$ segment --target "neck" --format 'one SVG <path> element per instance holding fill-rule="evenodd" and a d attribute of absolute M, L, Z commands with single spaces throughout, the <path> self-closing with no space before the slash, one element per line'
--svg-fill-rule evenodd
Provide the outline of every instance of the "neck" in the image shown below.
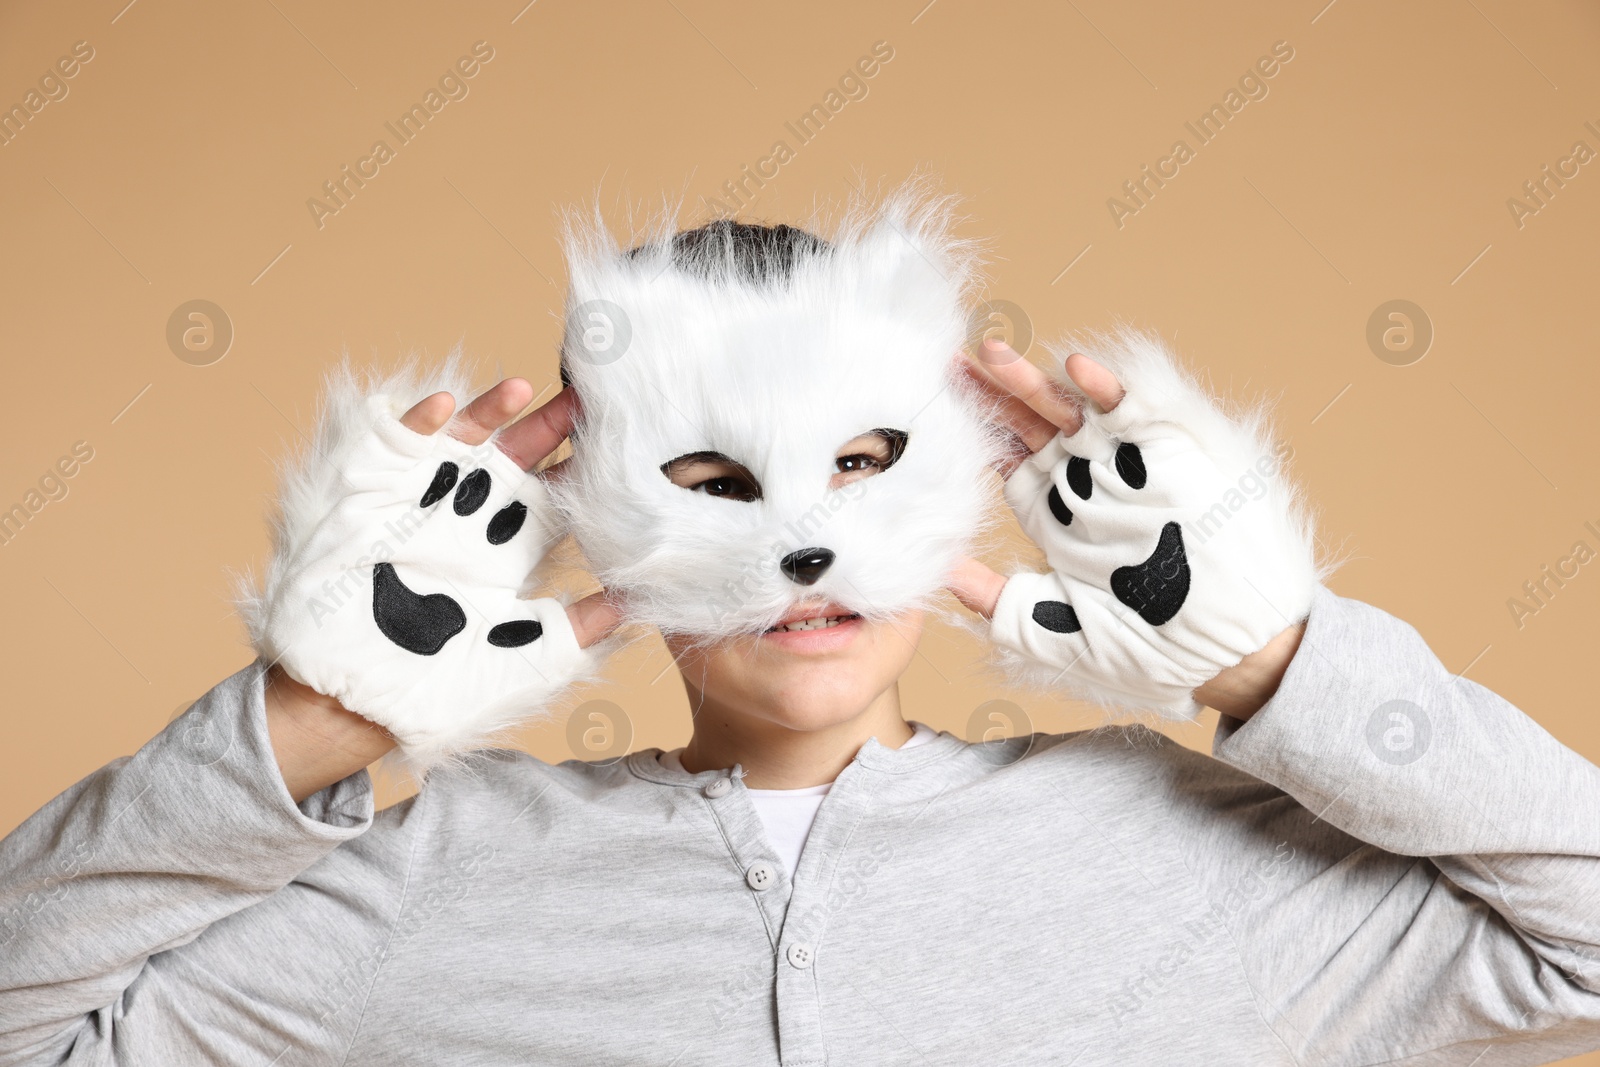
<path fill-rule="evenodd" d="M 742 765 L 746 787 L 766 789 L 802 788 L 832 782 L 871 736 L 887 748 L 899 748 L 915 733 L 901 713 L 897 684 L 883 691 L 855 717 L 819 729 L 797 730 L 723 705 L 684 680 L 692 706 L 697 708 L 693 734 L 680 757 L 684 769 L 691 773 Z"/>

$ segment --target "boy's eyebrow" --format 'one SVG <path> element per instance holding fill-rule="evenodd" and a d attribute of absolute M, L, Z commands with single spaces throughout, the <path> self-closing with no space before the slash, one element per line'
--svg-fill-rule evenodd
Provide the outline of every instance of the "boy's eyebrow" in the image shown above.
<path fill-rule="evenodd" d="M 716 451 L 706 450 L 687 453 L 661 464 L 660 471 L 670 477 L 678 468 L 698 462 L 719 462 L 742 468 L 742 466 L 724 454 Z"/>

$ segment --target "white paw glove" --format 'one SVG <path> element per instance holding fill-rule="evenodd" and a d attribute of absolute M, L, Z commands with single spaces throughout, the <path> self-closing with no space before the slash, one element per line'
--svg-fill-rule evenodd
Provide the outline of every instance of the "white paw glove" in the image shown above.
<path fill-rule="evenodd" d="M 1305 617 L 1321 574 L 1314 560 L 1312 528 L 1280 467 L 1288 449 L 1274 446 L 1260 410 L 1228 418 L 1155 338 L 1129 332 L 1081 348 L 1053 349 L 1058 370 L 1069 351 L 1081 351 L 1117 376 L 1126 396 L 1107 414 L 1085 399 L 1085 423 L 1071 437 L 1060 433 L 1008 477 L 1003 492 L 1025 531 L 1044 551 L 1050 573 L 1015 573 L 1004 583 L 988 633 L 1001 648 L 1000 663 L 1019 682 L 1053 688 L 1108 707 L 1155 712 L 1170 718 L 1194 718 L 1201 709 L 1191 692 Z M 1060 375 L 1065 390 L 1082 396 L 1070 380 Z"/>
<path fill-rule="evenodd" d="M 488 744 L 502 730 L 541 712 L 557 693 L 598 673 L 603 650 L 580 648 L 561 601 L 518 597 L 556 536 L 545 485 L 489 441 L 473 447 L 441 431 L 424 436 L 401 424 L 398 417 L 419 400 L 444 388 L 453 393 L 458 413 L 471 398 L 454 359 L 421 377 L 413 366 L 375 383 L 359 384 L 345 365 L 330 372 L 311 449 L 283 473 L 272 555 L 263 589 L 241 583 L 236 601 L 263 663 L 277 662 L 292 677 L 392 732 L 404 759 L 416 772 Z"/>

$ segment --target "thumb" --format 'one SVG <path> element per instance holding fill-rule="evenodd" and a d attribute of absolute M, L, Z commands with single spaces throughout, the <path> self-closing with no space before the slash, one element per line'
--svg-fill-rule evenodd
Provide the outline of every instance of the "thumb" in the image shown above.
<path fill-rule="evenodd" d="M 568 606 L 567 613 L 580 647 L 585 648 L 605 638 L 617 628 L 622 619 L 622 604 L 606 590 L 600 590 Z"/>
<path fill-rule="evenodd" d="M 990 618 L 1007 579 L 982 562 L 969 556 L 961 556 L 948 573 L 946 586 L 964 606 L 985 618 Z"/>

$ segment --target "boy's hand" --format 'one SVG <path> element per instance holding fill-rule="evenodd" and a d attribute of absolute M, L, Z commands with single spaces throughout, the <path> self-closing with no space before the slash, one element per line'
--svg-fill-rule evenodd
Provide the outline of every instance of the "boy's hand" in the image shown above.
<path fill-rule="evenodd" d="M 619 614 L 601 593 L 572 605 L 521 596 L 534 568 L 559 536 L 542 476 L 531 470 L 561 442 L 571 425 L 573 397 L 566 391 L 497 435 L 531 397 L 531 387 L 522 379 L 503 380 L 451 419 L 459 388 L 434 392 L 407 406 L 403 380 L 364 389 L 341 367 L 324 402 L 313 450 L 285 484 L 281 521 L 266 590 L 243 605 L 259 653 L 292 681 L 385 728 L 417 771 L 490 742 L 501 730 L 537 713 L 572 682 L 595 673 L 602 657 L 587 648 L 615 628 Z M 301 713 L 279 718 L 277 724 L 338 721 L 304 714 L 319 702 L 279 686 L 273 702 Z M 368 737 L 354 749 L 364 755 L 380 743 Z"/>
<path fill-rule="evenodd" d="M 1263 495 L 1234 511 L 1226 506 L 1241 477 L 1276 457 L 1259 415 L 1228 418 L 1153 339 L 1127 334 L 1104 346 L 1099 361 L 1075 352 L 1065 359 L 1065 390 L 1000 342 L 987 342 L 966 372 L 999 399 L 1019 447 L 1001 471 L 1007 496 L 1026 531 L 1044 551 L 1051 572 L 1003 577 L 973 559 L 953 569 L 949 587 L 965 605 L 989 619 L 1003 661 L 1021 679 L 1108 705 L 1191 718 L 1204 700 L 1233 717 L 1246 718 L 1270 696 L 1291 659 L 1318 578 L 1308 525 L 1299 512 L 1292 488 L 1280 479 L 1269 480 Z"/>

